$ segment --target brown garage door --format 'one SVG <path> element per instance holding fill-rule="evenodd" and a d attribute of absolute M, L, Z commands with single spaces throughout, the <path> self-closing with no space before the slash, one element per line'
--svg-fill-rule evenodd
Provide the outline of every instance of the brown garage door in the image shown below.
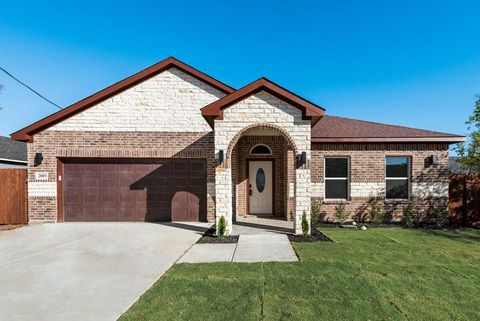
<path fill-rule="evenodd" d="M 206 165 L 204 160 L 179 160 L 151 159 L 145 160 L 107 159 L 95 160 L 68 160 L 63 163 L 63 205 L 65 221 L 206 221 Z"/>

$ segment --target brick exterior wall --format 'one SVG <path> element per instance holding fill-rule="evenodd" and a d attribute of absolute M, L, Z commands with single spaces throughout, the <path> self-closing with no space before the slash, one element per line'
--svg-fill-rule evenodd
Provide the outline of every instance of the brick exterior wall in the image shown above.
<path fill-rule="evenodd" d="M 274 187 L 273 212 L 274 216 L 280 219 L 287 219 L 287 207 L 288 181 L 286 151 L 290 149 L 285 139 L 281 136 L 243 136 L 238 142 L 233 151 L 232 158 L 232 174 L 235 187 L 233 197 L 233 213 L 234 217 L 247 215 L 248 211 L 247 204 L 248 190 L 248 161 L 257 159 L 273 161 L 273 179 Z M 268 146 L 272 151 L 272 155 L 251 155 L 250 151 L 256 144 L 263 144 Z"/>
<path fill-rule="evenodd" d="M 78 158 L 82 157 L 111 158 L 200 158 L 207 160 L 207 184 L 208 188 L 207 207 L 207 217 L 210 221 L 214 219 L 214 195 L 211 187 L 215 181 L 214 147 L 213 142 L 213 132 L 203 133 L 180 132 L 174 133 L 150 132 L 93 132 L 57 131 L 48 130 L 35 135 L 33 143 L 28 144 L 28 174 L 29 196 L 29 216 L 30 222 L 54 222 L 57 218 L 57 199 L 56 190 L 57 168 L 57 158 Z M 38 172 L 48 173 L 48 179 L 44 181 L 37 181 L 34 174 Z M 42 153 L 43 160 L 40 166 L 34 166 L 35 153 Z"/>
<path fill-rule="evenodd" d="M 356 214 L 365 214 L 370 208 L 372 197 L 378 196 L 379 203 L 394 221 L 400 220 L 403 214 L 403 208 L 410 202 L 406 201 L 385 201 L 385 156 L 408 156 L 411 160 L 411 183 L 410 200 L 419 205 L 419 208 L 425 215 L 431 202 L 439 204 L 447 210 L 448 194 L 448 144 L 420 144 L 416 143 L 408 144 L 319 144 L 312 144 L 311 176 L 313 181 L 311 190 L 312 200 L 322 203 L 322 208 L 327 214 L 327 218 L 332 219 L 338 202 L 324 201 L 324 158 L 330 156 L 344 156 L 350 159 L 350 197 L 346 204 L 347 209 L 352 216 Z M 438 158 L 438 165 L 426 165 L 425 158 L 435 154 Z"/>

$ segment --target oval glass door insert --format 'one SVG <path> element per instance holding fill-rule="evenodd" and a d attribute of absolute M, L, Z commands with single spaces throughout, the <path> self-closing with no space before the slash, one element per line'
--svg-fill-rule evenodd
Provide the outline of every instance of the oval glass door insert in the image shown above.
<path fill-rule="evenodd" d="M 262 193 L 265 187 L 266 178 L 265 177 L 265 173 L 262 167 L 257 170 L 256 177 L 256 186 L 259 193 Z"/>

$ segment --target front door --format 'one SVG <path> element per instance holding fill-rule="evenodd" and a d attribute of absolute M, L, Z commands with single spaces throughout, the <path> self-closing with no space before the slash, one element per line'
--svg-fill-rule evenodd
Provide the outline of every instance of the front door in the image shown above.
<path fill-rule="evenodd" d="M 273 184 L 272 161 L 249 161 L 249 214 L 272 214 L 273 194 Z"/>

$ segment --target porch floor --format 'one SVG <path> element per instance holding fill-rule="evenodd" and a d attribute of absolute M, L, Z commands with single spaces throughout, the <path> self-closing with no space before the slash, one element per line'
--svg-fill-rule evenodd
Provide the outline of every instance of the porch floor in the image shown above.
<path fill-rule="evenodd" d="M 275 217 L 267 216 L 259 216 L 249 215 L 246 217 L 237 217 L 236 222 L 233 223 L 233 235 L 245 235 L 268 234 L 290 234 L 294 232 L 294 225 L 293 221 L 288 221 L 280 219 Z"/>

